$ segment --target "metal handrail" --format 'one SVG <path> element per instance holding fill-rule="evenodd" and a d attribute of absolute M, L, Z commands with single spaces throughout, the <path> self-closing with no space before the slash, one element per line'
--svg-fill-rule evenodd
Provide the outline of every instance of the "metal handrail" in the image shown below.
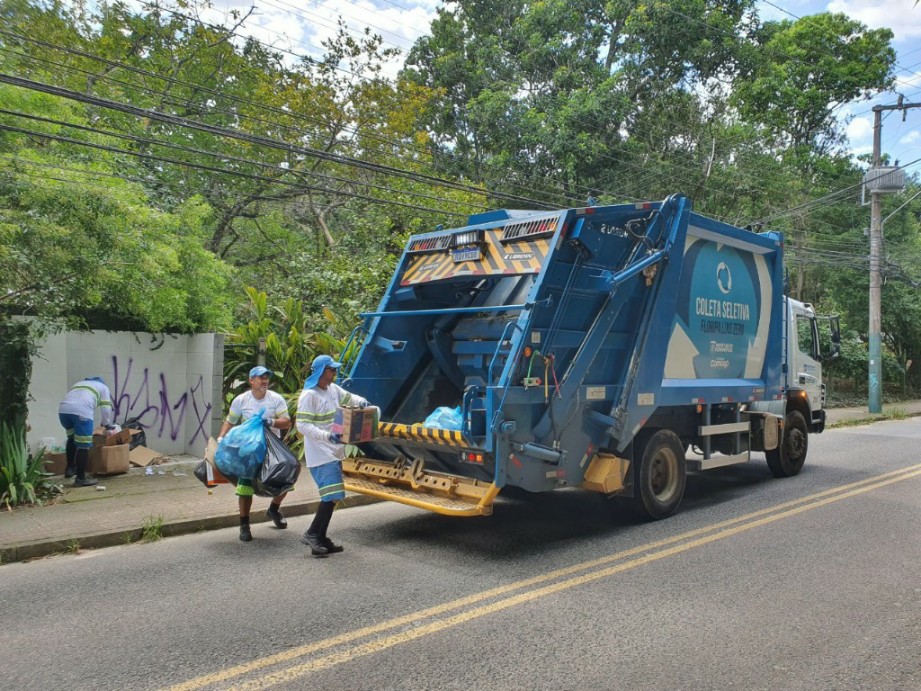
<path fill-rule="evenodd" d="M 340 354 L 340 361 L 343 362 L 343 374 L 345 379 L 351 375 L 351 371 L 357 361 L 357 351 L 360 350 L 359 333 L 364 332 L 366 337 L 367 333 L 363 328 L 363 324 L 358 324 L 353 329 L 345 343 Z M 346 361 L 346 355 L 354 340 L 356 347 L 356 355 L 352 357 L 349 361 Z"/>
<path fill-rule="evenodd" d="M 509 327 L 524 331 L 514 322 L 508 322 L 505 327 L 499 339 L 495 350 L 489 364 L 487 372 L 488 381 L 488 385 L 492 386 L 493 378 L 493 367 L 500 353 L 500 349 L 503 342 L 507 340 L 507 334 Z"/>
<path fill-rule="evenodd" d="M 533 303 L 525 303 L 510 305 L 484 306 L 477 307 L 449 308 L 422 310 L 408 310 L 377 312 L 360 313 L 359 316 L 363 318 L 399 316 L 427 316 L 451 314 L 471 314 L 487 312 L 516 311 L 532 308 L 541 301 Z"/>

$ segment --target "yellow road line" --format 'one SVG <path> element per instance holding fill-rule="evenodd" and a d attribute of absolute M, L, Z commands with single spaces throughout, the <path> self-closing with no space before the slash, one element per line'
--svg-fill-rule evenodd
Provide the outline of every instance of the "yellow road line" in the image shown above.
<path fill-rule="evenodd" d="M 606 565 L 637 554 L 676 545 L 629 561 L 526 592 L 403 632 L 372 641 L 341 652 L 288 668 L 238 687 L 244 689 L 264 688 L 367 655 L 527 602 L 577 586 L 626 571 L 764 525 L 847 498 L 921 475 L 921 463 L 774 506 L 610 555 L 522 580 L 319 641 L 194 679 L 172 687 L 169 691 L 189 691 L 243 676 L 267 667 L 435 616 L 523 588 Z"/>
<path fill-rule="evenodd" d="M 808 504 L 803 505 L 679 545 L 668 548 L 627 562 L 579 576 L 532 591 L 526 592 L 407 631 L 396 634 L 309 662 L 288 668 L 234 688 L 249 691 L 270 687 L 280 683 L 288 682 L 310 673 L 325 669 L 411 641 L 473 620 L 491 614 L 639 567 L 788 517 L 920 475 L 920 469 L 909 474 L 855 489 Z"/>

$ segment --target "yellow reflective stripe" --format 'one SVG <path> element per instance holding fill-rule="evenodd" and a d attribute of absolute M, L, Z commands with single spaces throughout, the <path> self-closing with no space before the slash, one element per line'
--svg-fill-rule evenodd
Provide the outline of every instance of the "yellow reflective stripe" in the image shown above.
<path fill-rule="evenodd" d="M 344 483 L 335 483 L 337 484 L 329 485 L 319 489 L 319 496 L 322 498 L 340 492 L 344 492 Z"/>
<path fill-rule="evenodd" d="M 344 406 L 348 405 L 351 401 L 352 397 L 350 393 L 346 392 L 344 396 L 340 399 L 340 406 Z"/>
<path fill-rule="evenodd" d="M 81 435 L 74 435 L 74 439 L 76 443 L 92 443 L 93 439 L 92 435 L 85 436 Z"/>
<path fill-rule="evenodd" d="M 241 414 L 228 413 L 226 420 L 229 424 L 235 425 L 239 422 L 242 416 Z"/>
<path fill-rule="evenodd" d="M 105 400 L 103 400 L 99 402 L 98 407 L 113 407 L 113 405 L 111 401 Z"/>
<path fill-rule="evenodd" d="M 311 422 L 317 424 L 328 423 L 333 421 L 335 417 L 335 411 L 328 413 L 311 413 L 298 411 L 297 416 L 297 420 L 301 422 Z"/>
<path fill-rule="evenodd" d="M 99 392 L 91 386 L 85 385 L 78 385 L 72 388 L 76 389 L 88 391 L 92 393 L 96 402 L 96 406 L 100 406 L 100 401 Z"/>

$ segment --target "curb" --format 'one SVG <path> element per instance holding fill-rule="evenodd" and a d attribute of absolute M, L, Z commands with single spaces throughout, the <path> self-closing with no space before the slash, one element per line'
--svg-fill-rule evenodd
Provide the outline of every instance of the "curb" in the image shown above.
<path fill-rule="evenodd" d="M 892 414 L 893 411 L 880 413 L 861 413 L 860 417 L 846 418 L 840 419 L 835 422 L 826 424 L 826 429 L 830 429 L 871 424 L 875 422 L 889 420 L 894 420 L 917 417 L 921 417 L 921 411 L 908 411 L 902 410 L 901 414 L 897 417 Z"/>
<path fill-rule="evenodd" d="M 67 540 L 40 540 L 13 546 L 0 548 L 0 565 L 37 559 L 61 554 L 74 553 L 88 549 L 95 549 L 135 543 L 142 540 L 144 529 L 140 527 L 71 538 Z M 171 537 L 200 532 L 239 526 L 238 513 L 234 513 L 195 519 L 172 521 L 161 526 L 161 537 Z M 285 518 L 297 517 L 315 513 L 320 503 L 318 499 L 285 507 Z M 359 494 L 347 494 L 340 504 L 339 509 L 349 508 L 379 503 L 382 499 Z M 257 524 L 269 521 L 264 511 L 251 513 L 251 524 Z"/>

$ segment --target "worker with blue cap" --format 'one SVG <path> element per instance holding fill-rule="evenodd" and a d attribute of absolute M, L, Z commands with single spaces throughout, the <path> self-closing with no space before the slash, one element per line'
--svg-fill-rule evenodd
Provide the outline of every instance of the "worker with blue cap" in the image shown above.
<path fill-rule="evenodd" d="M 281 431 L 290 429 L 292 423 L 285 400 L 281 395 L 269 389 L 270 378 L 275 373 L 261 365 L 252 368 L 249 373 L 250 390 L 235 397 L 231 403 L 228 414 L 222 425 L 217 441 L 221 442 L 228 431 L 235 425 L 258 415 L 262 414 L 266 424 L 276 436 L 281 437 Z M 237 483 L 236 492 L 238 499 L 240 527 L 239 537 L 241 541 L 247 542 L 252 540 L 250 525 L 250 513 L 254 492 L 252 481 L 240 478 Z M 278 529 L 287 529 L 287 521 L 280 511 L 280 506 L 286 495 L 285 493 L 273 498 L 266 514 Z"/>
<path fill-rule="evenodd" d="M 320 505 L 311 524 L 302 536 L 300 541 L 310 547 L 312 556 L 322 557 L 343 551 L 343 547 L 333 542 L 326 534 L 336 502 L 345 498 L 341 459 L 345 456 L 341 435 L 331 432 L 337 408 L 341 406 L 365 407 L 369 404 L 366 399 L 348 391 L 334 383 L 342 363 L 335 361 L 330 355 L 320 355 L 313 360 L 310 374 L 299 397 L 296 416 L 297 429 L 304 436 L 304 453 L 305 463 L 319 490 Z"/>
<path fill-rule="evenodd" d="M 74 487 L 95 486 L 99 481 L 86 475 L 89 458 L 89 449 L 92 448 L 95 412 L 98 408 L 100 412 L 100 424 L 104 427 L 110 426 L 114 419 L 114 409 L 110 390 L 101 377 L 88 377 L 75 383 L 60 404 L 58 410 L 60 423 L 64 427 L 67 439 L 65 448 L 66 454 L 65 478 L 75 477 Z"/>

